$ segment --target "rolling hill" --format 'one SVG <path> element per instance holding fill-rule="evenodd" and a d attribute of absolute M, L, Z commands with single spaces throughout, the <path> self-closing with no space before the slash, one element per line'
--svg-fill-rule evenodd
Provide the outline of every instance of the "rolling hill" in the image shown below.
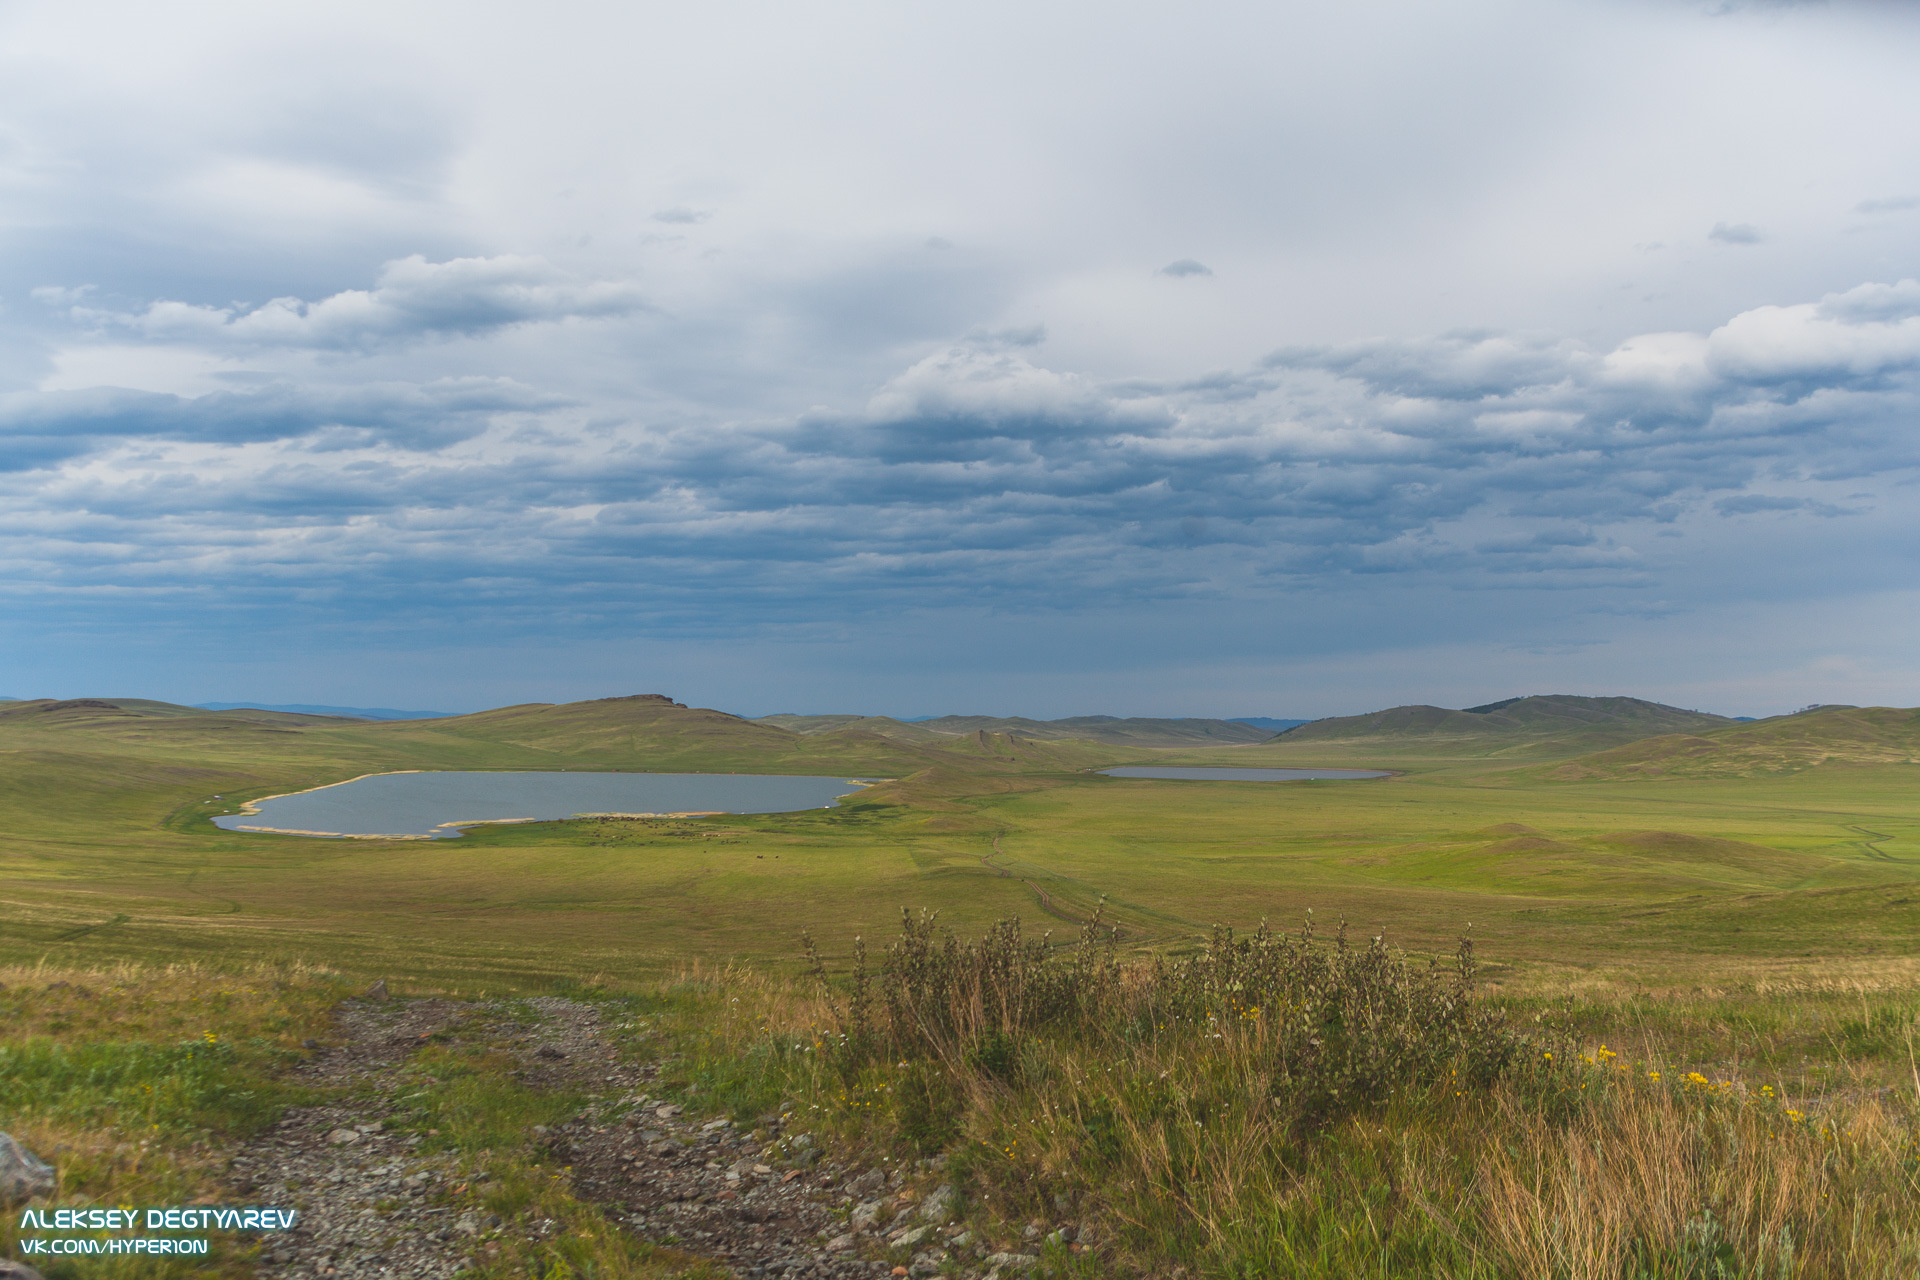
<path fill-rule="evenodd" d="M 1571 695 L 1533 695 L 1457 710 L 1422 704 L 1396 707 L 1363 715 L 1322 719 L 1285 731 L 1272 740 L 1276 746 L 1319 744 L 1342 748 L 1412 747 L 1427 753 L 1477 756 L 1510 754 L 1529 755 L 1592 752 L 1660 735 L 1702 733 L 1737 724 L 1728 718 L 1628 697 L 1591 697 Z"/>
<path fill-rule="evenodd" d="M 1 952 L 14 957 L 273 957 L 362 968 L 406 964 L 450 982 L 473 975 L 667 971 L 690 956 L 790 957 L 797 932 L 872 937 L 905 907 L 936 909 L 968 931 L 1016 916 L 1068 925 L 1105 900 L 1134 943 L 1183 945 L 1217 922 L 1297 919 L 1309 908 L 1426 949 L 1450 947 L 1467 920 L 1511 963 L 1621 965 L 1669 978 L 1677 963 L 1722 973 L 1757 956 L 1814 969 L 1820 957 L 1910 954 L 1920 862 L 1912 764 L 1843 765 L 1914 759 L 1915 711 L 1834 708 L 1752 724 L 1719 721 L 1585 752 L 1571 782 L 1556 776 L 1583 732 L 1623 735 L 1690 714 L 1629 700 L 1524 698 L 1483 711 L 1422 710 L 1426 736 L 1375 724 L 1341 748 L 1336 738 L 1179 751 L 981 731 L 907 742 L 850 717 L 801 733 L 655 695 L 509 707 L 431 721 L 373 723 L 258 709 L 218 712 L 130 698 L 40 699 L 0 706 Z M 482 828 L 457 841 L 386 845 L 221 830 L 210 820 L 249 799 L 402 769 L 736 771 L 892 779 L 831 810 L 664 822 L 556 822 Z M 1209 754 L 1220 764 L 1390 764 L 1397 776 L 1381 783 L 1165 783 L 1092 774 L 1108 764 Z M 1446 721 L 1465 717 L 1476 736 L 1441 736 Z"/>
<path fill-rule="evenodd" d="M 416 721 L 373 721 L 256 709 L 216 711 L 140 699 L 46 699 L 0 704 L 0 750 L 75 752 L 236 762 L 244 771 L 225 785 L 238 793 L 252 774 L 266 782 L 287 769 L 322 767 L 343 774 L 411 768 L 542 770 L 740 771 L 901 776 L 944 765 L 983 771 L 1075 770 L 1118 762 L 1123 753 L 1096 743 L 980 731 L 952 735 L 926 734 L 923 741 L 875 733 L 861 717 L 805 734 L 711 709 L 692 708 L 656 693 L 561 704 L 521 704 L 472 714 Z"/>
<path fill-rule="evenodd" d="M 366 720 L 403 720 L 444 718 L 456 713 L 382 708 L 348 707 L 308 704 L 271 704 L 228 702 L 211 702 L 193 705 L 200 709 L 215 711 L 262 710 L 311 714 Z"/>
<path fill-rule="evenodd" d="M 950 740 L 954 735 L 928 730 L 916 723 L 898 721 L 889 717 L 844 714 L 812 715 L 779 714 L 758 718 L 755 723 L 769 725 L 804 736 L 847 731 L 864 732 L 905 742 L 934 743 Z"/>
<path fill-rule="evenodd" d="M 21 699 L 0 703 L 0 721 L 18 724 L 37 723 L 50 726 L 96 724 L 113 720 L 144 719 L 225 719 L 271 724 L 344 723 L 349 718 L 254 708 L 248 708 L 217 712 L 206 709 L 138 698 Z"/>
<path fill-rule="evenodd" d="M 1708 732 L 1664 734 L 1566 761 L 1543 775 L 1558 780 L 1677 777 L 1752 776 L 1793 773 L 1822 766 L 1920 764 L 1920 709 L 1833 707 L 1729 726 Z"/>
<path fill-rule="evenodd" d="M 1132 747 L 1184 747 L 1252 744 L 1267 741 L 1273 736 L 1268 730 L 1242 721 L 1199 718 L 1165 718 L 1086 716 L 1044 721 L 1020 717 L 948 716 L 908 723 L 887 718 L 846 715 L 803 716 L 784 714 L 764 717 L 757 721 L 808 735 L 855 727 L 904 741 L 930 742 L 978 733 L 1009 734 L 1035 740 L 1080 740 Z"/>

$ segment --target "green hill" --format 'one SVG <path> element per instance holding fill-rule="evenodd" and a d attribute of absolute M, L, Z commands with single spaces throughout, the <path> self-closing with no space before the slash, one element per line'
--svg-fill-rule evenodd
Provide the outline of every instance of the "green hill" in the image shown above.
<path fill-rule="evenodd" d="M 953 735 L 927 729 L 918 724 L 895 720 L 889 717 L 845 714 L 813 715 L 778 714 L 759 718 L 754 723 L 769 725 L 804 736 L 850 730 L 870 733 L 906 742 L 935 743 L 949 740 Z"/>
<path fill-rule="evenodd" d="M 909 724 L 884 717 L 775 715 L 761 718 L 757 723 L 770 724 L 802 734 L 815 734 L 858 725 L 885 736 L 916 742 L 933 742 L 982 732 L 1041 740 L 1075 739 L 1131 747 L 1183 747 L 1254 744 L 1269 740 L 1273 736 L 1263 729 L 1237 721 L 1200 718 L 1166 718 L 1086 716 L 1047 721 L 1018 717 L 948 716 Z"/>
<path fill-rule="evenodd" d="M 139 757 L 237 766 L 222 785 L 234 793 L 284 784 L 290 770 L 305 780 L 406 768 L 542 770 L 737 771 L 903 776 L 946 764 L 987 772 L 1077 770 L 1116 762 L 1123 753 L 1094 743 L 1059 738 L 1044 743 L 1008 734 L 926 735 L 924 741 L 903 740 L 873 731 L 862 717 L 807 735 L 711 709 L 688 707 L 663 695 L 646 694 L 562 704 L 524 704 L 427 721 L 377 722 L 260 710 L 212 711 L 138 699 L 38 700 L 0 705 L 0 750 Z"/>
<path fill-rule="evenodd" d="M 1379 748 L 1398 745 L 1415 748 L 1422 753 L 1465 756 L 1575 754 L 1616 746 L 1662 734 L 1699 733 L 1738 723 L 1727 718 L 1628 697 L 1590 697 L 1571 695 L 1534 695 L 1458 710 L 1426 705 L 1401 706 L 1363 715 L 1322 719 L 1285 731 L 1272 740 L 1275 745 Z"/>
<path fill-rule="evenodd" d="M 50 727 L 97 726 L 108 721 L 146 719 L 236 720 L 264 724 L 296 725 L 320 723 L 347 724 L 357 722 L 347 717 L 294 713 L 253 708 L 218 711 L 145 699 L 123 698 L 83 698 L 66 700 L 38 699 L 19 701 L 0 701 L 0 723 L 27 724 L 32 723 Z"/>
<path fill-rule="evenodd" d="M 1913 814 L 1914 711 L 1834 709 L 1754 724 L 1723 723 L 1586 752 L 1576 781 L 1557 778 L 1581 732 L 1622 733 L 1682 712 L 1627 700 L 1524 699 L 1485 711 L 1422 710 L 1414 721 L 1469 720 L 1480 736 L 1368 734 L 1172 752 L 1078 739 L 976 731 L 924 743 L 889 737 L 856 717 L 805 734 L 655 695 L 509 707 L 431 721 L 381 723 L 262 711 L 219 712 L 110 697 L 0 704 L 1 954 L 290 959 L 459 975 L 667 971 L 693 957 L 791 957 L 796 933 L 870 938 L 904 907 L 937 909 L 969 931 L 1015 915 L 1068 927 L 1105 898 L 1132 946 L 1182 945 L 1218 921 L 1297 920 L 1309 908 L 1420 947 L 1448 947 L 1466 922 L 1510 963 L 1638 967 L 1664 975 L 1702 955 L 1760 956 L 1813 969 L 1816 957 L 1907 954 L 1919 914 L 1920 826 Z M 578 821 L 484 827 L 446 842 L 330 841 L 222 830 L 209 821 L 245 800 L 404 769 L 758 772 L 891 779 L 827 810 L 667 821 Z M 1091 769 L 1170 756 L 1212 756 L 1218 764 L 1389 764 L 1396 776 L 1379 782 L 1192 782 L 1102 777 Z M 1664 781 L 1643 764 L 1778 768 L 1802 757 L 1827 763 L 1790 776 Z"/>
<path fill-rule="evenodd" d="M 1791 773 L 1822 766 L 1920 764 L 1920 709 L 1828 707 L 1699 733 L 1666 734 L 1570 760 L 1546 772 L 1544 776 L 1563 781 L 1627 778 L 1742 776 Z"/>

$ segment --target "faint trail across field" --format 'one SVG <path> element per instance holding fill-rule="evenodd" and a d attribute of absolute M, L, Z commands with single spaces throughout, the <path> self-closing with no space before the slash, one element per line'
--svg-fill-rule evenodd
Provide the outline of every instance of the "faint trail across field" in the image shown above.
<path fill-rule="evenodd" d="M 1015 877 L 1008 869 L 995 865 L 992 859 L 1001 856 L 1001 833 L 995 833 L 992 842 L 992 852 L 979 858 L 981 864 L 1004 878 L 1017 878 L 1035 894 L 1038 905 L 1043 912 L 1065 922 L 1083 925 L 1087 922 L 1087 917 L 1075 914 L 1058 905 L 1049 893 L 1033 880 L 1022 877 Z"/>
<path fill-rule="evenodd" d="M 1869 857 L 1884 861 L 1898 861 L 1895 856 L 1877 847 L 1879 844 L 1894 838 L 1891 834 L 1879 833 L 1858 824 L 1846 824 L 1846 829 L 1856 832 L 1865 838 L 1851 842 Z"/>

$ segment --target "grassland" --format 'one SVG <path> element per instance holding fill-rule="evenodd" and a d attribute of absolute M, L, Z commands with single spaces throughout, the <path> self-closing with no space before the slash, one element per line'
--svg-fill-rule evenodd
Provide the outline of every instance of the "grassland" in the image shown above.
<path fill-rule="evenodd" d="M 68 1199 L 219 1196 L 221 1151 L 287 1101 L 276 1067 L 342 992 L 384 975 L 398 992 L 507 993 L 570 989 L 649 1011 L 676 1086 L 745 1117 L 784 1099 L 809 1110 L 823 1139 L 876 1158 L 947 1152 L 982 1232 L 1004 1236 L 1063 1202 L 1112 1245 L 1097 1255 L 1045 1250 L 1057 1274 L 1256 1276 L 1895 1276 L 1920 1263 L 1914 1052 L 1920 1033 L 1920 754 L 1912 711 L 1839 709 L 1754 725 L 1669 725 L 1622 745 L 1613 726 L 1499 734 L 1357 734 L 1172 751 L 985 734 L 921 743 L 848 728 L 807 734 L 643 699 L 514 708 L 442 721 L 369 724 L 269 713 L 223 716 L 121 700 L 0 710 L 0 959 L 8 1013 L 0 1123 L 61 1154 Z M 1419 952 L 1445 954 L 1471 925 L 1489 1011 L 1562 1053 L 1565 1074 L 1496 1072 L 1467 1089 L 1428 1069 L 1404 1091 L 1306 1130 L 1275 1107 L 1275 1043 L 1259 1009 L 1219 1005 L 1236 1032 L 1167 1036 L 1149 1001 L 1160 958 L 1205 957 L 1213 924 L 1293 926 L 1308 913 Z M 732 770 L 892 777 L 839 808 L 786 815 L 490 826 L 453 841 L 338 841 L 221 831 L 208 819 L 252 797 L 398 768 Z M 854 1063 L 825 1053 L 846 998 L 800 976 L 799 934 L 812 931 L 831 970 L 844 974 L 857 936 L 882 948 L 905 908 L 935 910 L 964 937 L 1011 917 L 1070 939 L 1097 910 L 1116 925 L 1117 1011 L 1014 1030 L 1019 1068 L 983 1034 Z M 1094 768 L 1152 762 L 1381 766 L 1390 779 L 1281 785 L 1111 779 Z M 549 1217 L 596 1222 L 527 1148 L 509 1154 Z M 593 1264 L 606 1276 L 663 1274 L 660 1260 L 612 1251 Z M 530 1115 L 559 1104 L 488 1082 Z M 216 1265 L 245 1275 L 246 1253 L 228 1250 Z M 529 1245 L 525 1265 L 564 1262 Z"/>
<path fill-rule="evenodd" d="M 564 976 L 653 976 L 689 960 L 790 960 L 803 927 L 835 946 L 889 928 L 902 907 L 933 909 L 964 930 L 1014 915 L 1071 926 L 1105 898 L 1130 947 L 1186 946 L 1217 922 L 1293 921 L 1310 909 L 1419 950 L 1443 947 L 1470 924 L 1500 983 L 1634 985 L 1904 973 L 1920 917 L 1920 824 L 1912 713 L 1843 711 L 1721 731 L 1705 756 L 1692 735 L 1663 736 L 1566 761 L 1547 743 L 1467 745 L 1455 740 L 1298 741 L 1175 753 L 978 735 L 930 747 L 856 732 L 801 734 L 655 700 L 522 707 L 440 721 L 369 725 L 302 717 L 129 714 L 93 707 L 0 716 L 0 957 L 68 964 L 121 960 L 284 961 L 435 979 L 540 983 Z M 220 831 L 207 819 L 247 798 L 394 768 L 625 768 L 856 772 L 897 777 L 830 811 L 696 820 L 584 821 L 479 829 L 453 842 L 336 841 Z M 1261 784 L 1111 779 L 1088 770 L 1123 761 L 1368 764 L 1396 771 L 1382 781 Z"/>

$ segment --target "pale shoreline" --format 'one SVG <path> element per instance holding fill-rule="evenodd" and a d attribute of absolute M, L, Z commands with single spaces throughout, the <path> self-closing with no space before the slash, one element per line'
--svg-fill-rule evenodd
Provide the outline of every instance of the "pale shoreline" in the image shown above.
<path fill-rule="evenodd" d="M 371 777 L 432 772 L 436 771 L 418 769 L 379 771 L 364 774 L 334 783 L 321 785 L 296 791 L 260 797 L 242 803 L 239 813 L 224 816 L 238 817 L 255 816 L 260 812 L 258 806 L 272 800 L 307 794 L 344 785 Z M 266 828 L 242 828 L 249 830 L 278 830 Z M 328 833 L 296 832 L 300 834 L 332 834 Z M 441 772 L 470 772 L 449 770 Z"/>
<path fill-rule="evenodd" d="M 518 817 L 450 821 L 436 824 L 431 832 L 398 834 L 333 832 L 248 825 L 219 828 L 230 831 L 358 840 L 429 840 L 458 838 L 437 833 L 450 829 L 457 831 L 476 826 L 568 821 L 586 819 L 679 819 L 730 815 L 733 811 L 715 810 L 652 813 L 594 812 L 577 813 L 558 818 Z M 377 776 L 428 773 L 568 773 L 574 770 L 444 770 L 406 769 L 371 772 L 337 782 L 244 801 L 237 813 L 222 816 L 233 818 L 259 816 L 260 806 L 268 801 L 311 793 Z M 865 788 L 898 779 L 846 779 L 841 780 L 856 787 Z M 584 770 L 576 771 L 644 776 L 652 771 L 632 770 Z M 733 773 L 704 775 L 689 774 L 671 776 L 740 776 Z M 762 775 L 772 777 L 831 775 Z M 782 812 L 807 812 L 803 809 Z"/>

